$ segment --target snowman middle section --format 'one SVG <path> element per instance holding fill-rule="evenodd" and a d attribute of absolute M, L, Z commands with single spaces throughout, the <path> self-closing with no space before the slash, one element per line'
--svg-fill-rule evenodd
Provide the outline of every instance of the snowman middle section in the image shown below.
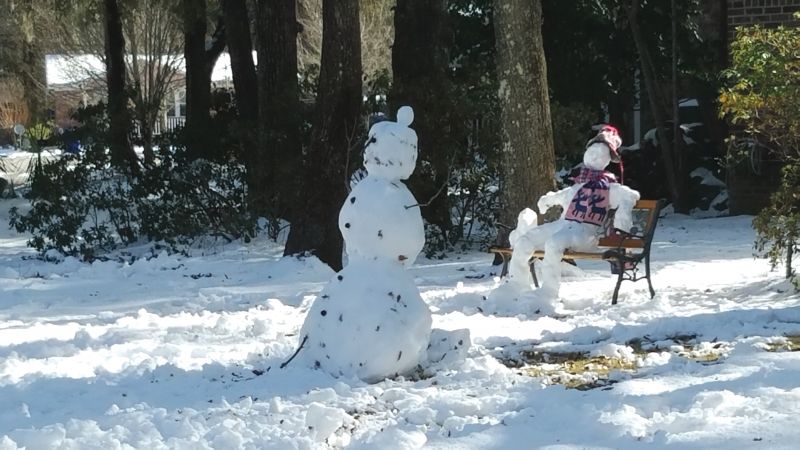
<path fill-rule="evenodd" d="M 369 260 L 386 260 L 396 261 L 405 266 L 412 264 L 424 246 L 425 241 L 423 220 L 416 200 L 402 181 L 374 177 L 370 175 L 357 184 L 345 201 L 340 211 L 339 220 L 339 227 L 342 232 L 349 259 L 360 257 Z"/>

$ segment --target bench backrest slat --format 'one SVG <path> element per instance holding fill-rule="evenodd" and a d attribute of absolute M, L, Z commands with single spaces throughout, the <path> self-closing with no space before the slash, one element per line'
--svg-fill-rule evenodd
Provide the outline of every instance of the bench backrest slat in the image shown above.
<path fill-rule="evenodd" d="M 600 238 L 597 246 L 604 247 L 621 247 L 633 249 L 648 249 L 652 240 L 661 204 L 659 200 L 639 200 L 634 206 L 633 211 L 647 211 L 647 216 L 645 225 L 645 229 L 636 234 L 643 235 L 643 239 L 638 238 L 624 237 L 620 235 L 609 236 Z"/>

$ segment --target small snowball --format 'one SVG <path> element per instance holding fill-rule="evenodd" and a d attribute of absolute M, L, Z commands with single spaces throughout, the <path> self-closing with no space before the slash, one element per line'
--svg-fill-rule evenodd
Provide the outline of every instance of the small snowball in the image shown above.
<path fill-rule="evenodd" d="M 404 106 L 398 109 L 397 116 L 397 123 L 408 126 L 412 123 L 414 118 L 414 114 L 413 109 L 409 106 Z"/>

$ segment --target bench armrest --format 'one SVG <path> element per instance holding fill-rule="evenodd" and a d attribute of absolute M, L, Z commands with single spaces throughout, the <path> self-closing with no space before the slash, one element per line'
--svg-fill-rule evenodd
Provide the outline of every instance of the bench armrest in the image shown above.
<path fill-rule="evenodd" d="M 612 248 L 620 251 L 627 248 L 644 248 L 645 239 L 644 235 L 636 234 L 617 229 L 614 229 L 616 233 L 615 234 L 600 238 L 598 243 L 602 247 Z"/>
<path fill-rule="evenodd" d="M 615 228 L 614 227 L 614 232 L 622 236 L 623 240 L 628 239 L 634 238 L 635 239 L 643 239 L 645 238 L 644 234 L 637 234 L 628 232 L 621 229 Z"/>

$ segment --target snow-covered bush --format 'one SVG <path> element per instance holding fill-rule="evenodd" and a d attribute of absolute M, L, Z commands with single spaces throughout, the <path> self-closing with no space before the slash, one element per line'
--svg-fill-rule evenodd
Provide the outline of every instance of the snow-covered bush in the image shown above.
<path fill-rule="evenodd" d="M 178 141 L 172 135 L 159 146 L 157 164 L 143 169 L 141 174 L 134 176 L 112 168 L 104 140 L 105 132 L 104 120 L 100 118 L 87 124 L 93 131 L 84 143 L 85 151 L 80 155 L 68 155 L 53 163 L 45 165 L 35 174 L 29 195 L 32 207 L 24 212 L 15 208 L 11 212 L 9 224 L 18 231 L 32 233 L 29 245 L 44 254 L 53 251 L 90 260 L 100 257 L 109 251 L 136 243 L 149 242 L 172 251 L 179 251 L 200 237 L 211 236 L 229 240 L 251 236 L 255 230 L 255 222 L 246 209 L 245 171 L 241 165 L 189 159 L 185 147 L 170 144 Z"/>

